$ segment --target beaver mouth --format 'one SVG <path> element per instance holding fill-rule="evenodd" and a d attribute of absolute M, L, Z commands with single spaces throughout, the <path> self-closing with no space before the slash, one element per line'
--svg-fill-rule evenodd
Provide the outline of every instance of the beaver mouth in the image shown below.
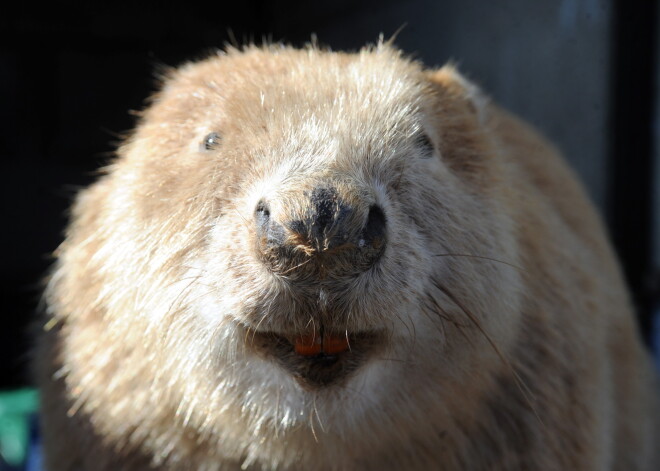
<path fill-rule="evenodd" d="M 301 386 L 307 389 L 315 389 L 340 384 L 365 363 L 368 358 L 374 354 L 383 343 L 383 334 L 378 332 L 341 333 L 319 332 L 302 335 L 283 335 L 278 333 L 254 331 L 248 334 L 248 341 L 260 356 L 273 360 L 290 373 Z"/>

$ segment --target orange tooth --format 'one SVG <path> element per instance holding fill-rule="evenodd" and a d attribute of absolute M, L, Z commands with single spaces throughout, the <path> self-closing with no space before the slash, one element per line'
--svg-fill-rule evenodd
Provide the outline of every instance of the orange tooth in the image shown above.
<path fill-rule="evenodd" d="M 321 353 L 322 349 L 322 343 L 320 335 L 310 334 L 312 335 L 304 335 L 296 338 L 294 346 L 296 353 L 300 355 L 309 356 L 317 355 Z"/>
<path fill-rule="evenodd" d="M 327 354 L 336 354 L 341 353 L 347 351 L 350 347 L 347 335 L 339 335 L 325 334 L 323 340 L 323 352 Z"/>

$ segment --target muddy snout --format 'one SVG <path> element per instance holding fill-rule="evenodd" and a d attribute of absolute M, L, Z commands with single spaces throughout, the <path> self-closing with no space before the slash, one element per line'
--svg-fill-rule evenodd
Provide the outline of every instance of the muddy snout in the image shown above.
<path fill-rule="evenodd" d="M 273 272 L 292 276 L 305 274 L 321 277 L 357 274 L 371 268 L 384 251 L 386 244 L 387 221 L 383 209 L 367 197 L 343 194 L 335 186 L 319 186 L 312 189 L 277 197 L 263 197 L 255 208 L 254 217 L 258 251 L 262 259 Z"/>

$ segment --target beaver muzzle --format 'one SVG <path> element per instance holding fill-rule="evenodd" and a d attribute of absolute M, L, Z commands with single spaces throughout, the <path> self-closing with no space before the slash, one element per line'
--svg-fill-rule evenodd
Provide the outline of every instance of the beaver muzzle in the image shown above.
<path fill-rule="evenodd" d="M 383 344 L 383 334 L 378 332 L 340 333 L 320 332 L 304 333 L 306 334 L 283 335 L 270 332 L 263 332 L 249 333 L 246 337 L 249 343 L 260 355 L 275 362 L 293 375 L 300 385 L 308 390 L 340 384 L 376 353 Z"/>

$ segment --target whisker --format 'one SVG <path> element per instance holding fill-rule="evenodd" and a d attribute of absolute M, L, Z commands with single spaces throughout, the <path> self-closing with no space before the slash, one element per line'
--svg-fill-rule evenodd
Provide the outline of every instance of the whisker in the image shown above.
<path fill-rule="evenodd" d="M 443 253 L 439 254 L 434 254 L 431 256 L 438 257 L 460 257 L 471 258 L 489 261 L 499 263 L 516 269 L 522 272 L 526 272 L 525 269 L 517 265 L 501 260 L 490 257 L 478 255 L 471 254 L 449 253 Z"/>
<path fill-rule="evenodd" d="M 240 213 L 236 207 L 234 207 L 232 208 L 242 221 L 243 221 L 246 228 L 246 229 L 251 230 L 252 228 L 250 224 L 244 216 Z"/>
<path fill-rule="evenodd" d="M 194 275 L 178 278 L 164 285 L 163 288 L 168 288 L 182 281 L 193 280 L 193 281 L 197 278 L 199 278 L 203 275 L 199 274 L 196 274 L 198 275 Z M 188 268 L 192 269 L 192 267 L 185 267 Z"/>
<path fill-rule="evenodd" d="M 462 311 L 481 333 L 494 350 L 497 355 L 512 373 L 515 382 L 525 401 L 532 411 L 541 425 L 545 428 L 545 425 L 529 397 L 529 395 L 533 396 L 532 392 L 515 370 L 512 364 L 506 358 L 487 332 L 485 330 L 476 316 L 469 311 L 451 292 L 435 280 L 433 280 L 434 285 L 458 307 Z"/>
<path fill-rule="evenodd" d="M 280 413 L 281 391 L 281 386 L 277 391 L 276 400 L 275 421 L 275 438 L 279 437 L 280 429 L 281 425 L 280 418 Z"/>
<path fill-rule="evenodd" d="M 426 293 L 427 295 L 426 299 L 427 299 L 432 303 L 435 308 L 438 316 L 443 320 L 450 323 L 456 327 L 461 328 L 468 327 L 468 325 L 462 324 L 452 316 L 446 313 L 446 312 L 442 307 L 436 298 L 430 293 Z"/>
<path fill-rule="evenodd" d="M 254 338 L 256 334 L 256 330 L 252 335 L 252 339 L 251 342 L 248 342 L 248 339 L 250 335 L 251 330 L 253 330 L 251 326 L 249 325 L 244 325 L 245 331 L 246 331 L 244 339 L 244 343 L 252 345 L 254 341 Z"/>
<path fill-rule="evenodd" d="M 312 261 L 312 260 L 310 257 L 309 259 L 295 266 L 290 268 L 287 270 L 283 272 L 279 273 L 279 275 L 286 275 L 295 270 L 303 266 Z"/>
<path fill-rule="evenodd" d="M 412 339 L 410 343 L 410 351 L 414 351 L 414 347 L 417 342 L 417 334 L 415 324 L 410 316 L 408 318 L 409 323 L 403 320 L 401 316 L 398 313 L 394 312 L 394 316 L 399 320 L 399 322 L 405 326 L 408 332 L 409 336 L 412 336 Z"/>
<path fill-rule="evenodd" d="M 317 421 L 319 424 L 321 431 L 325 433 L 325 429 L 322 422 L 318 411 L 317 402 L 317 398 L 318 397 L 314 396 L 313 403 L 313 409 L 316 416 Z"/>
<path fill-rule="evenodd" d="M 251 346 L 252 344 L 253 346 L 255 337 L 259 329 L 259 328 L 266 318 L 266 315 L 262 315 L 261 319 L 259 321 L 255 327 L 254 326 L 252 338 L 250 344 Z"/>
<path fill-rule="evenodd" d="M 314 421 L 313 419 L 314 417 L 312 413 L 310 413 L 309 416 L 309 423 L 312 434 L 314 439 L 316 443 L 319 443 L 318 437 L 316 433 L 314 425 Z M 315 408 L 315 405 L 312 407 Z"/>
<path fill-rule="evenodd" d="M 375 356 L 374 359 L 376 361 L 380 361 L 393 363 L 412 364 L 411 362 L 407 360 L 402 358 L 386 357 Z"/>
<path fill-rule="evenodd" d="M 163 330 L 163 332 L 168 332 L 172 330 L 170 328 L 175 317 L 172 313 L 176 312 L 175 308 L 184 296 L 186 294 L 190 291 L 191 288 L 202 275 L 202 274 L 190 277 L 190 282 L 184 287 L 180 291 L 172 301 L 167 309 L 165 315 L 165 319 L 167 323 L 169 321 L 168 328 Z M 183 278 L 187 280 L 189 278 Z"/>
<path fill-rule="evenodd" d="M 443 321 L 450 323 L 463 338 L 467 342 L 473 347 L 472 341 L 468 335 L 462 330 L 470 326 L 462 324 L 448 314 L 446 312 L 435 298 L 431 293 L 427 293 L 427 297 L 436 309 L 431 311 L 440 317 L 441 322 L 443 326 L 443 331 L 442 333 L 446 336 L 444 325 Z M 432 315 L 423 309 L 421 310 L 427 317 L 432 318 Z"/>
<path fill-rule="evenodd" d="M 440 323 L 434 322 L 434 317 L 424 308 L 420 308 L 420 312 L 430 320 L 432 321 L 431 323 L 438 333 L 443 341 L 447 338 L 445 324 L 445 320 L 444 316 L 440 315 L 436 316 Z"/>

